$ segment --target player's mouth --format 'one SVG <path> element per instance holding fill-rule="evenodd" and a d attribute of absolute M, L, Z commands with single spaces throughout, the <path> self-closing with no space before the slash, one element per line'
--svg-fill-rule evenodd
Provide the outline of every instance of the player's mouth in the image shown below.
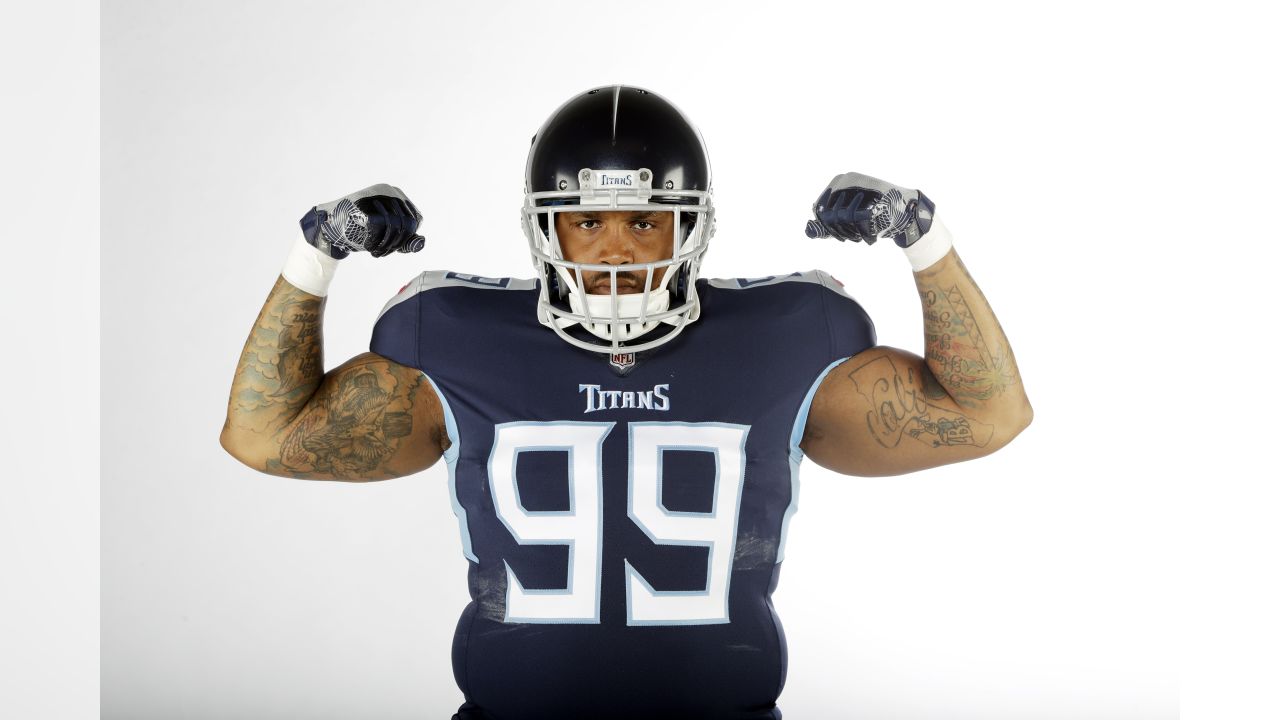
<path fill-rule="evenodd" d="M 616 279 L 617 294 L 635 294 L 643 291 L 643 283 L 638 279 L 626 276 L 620 275 Z M 611 290 L 611 281 L 607 274 L 598 278 L 591 283 L 588 288 L 588 294 L 610 294 Z"/>

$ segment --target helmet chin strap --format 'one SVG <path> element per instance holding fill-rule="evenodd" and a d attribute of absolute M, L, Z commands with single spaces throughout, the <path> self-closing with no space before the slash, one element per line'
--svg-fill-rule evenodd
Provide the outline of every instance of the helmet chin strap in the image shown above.
<path fill-rule="evenodd" d="M 569 304 L 573 312 L 589 316 L 597 322 L 581 324 L 585 329 L 601 339 L 612 341 L 615 337 L 611 321 L 614 310 L 614 296 L 606 295 L 582 294 L 576 291 L 569 294 Z M 642 314 L 647 316 L 667 310 L 670 303 L 670 293 L 666 288 L 650 291 L 646 307 L 643 292 L 616 296 L 617 313 L 620 319 L 639 318 Z M 620 322 L 616 338 L 621 341 L 628 341 L 641 336 L 658 326 L 660 321 L 648 321 L 644 324 Z"/>

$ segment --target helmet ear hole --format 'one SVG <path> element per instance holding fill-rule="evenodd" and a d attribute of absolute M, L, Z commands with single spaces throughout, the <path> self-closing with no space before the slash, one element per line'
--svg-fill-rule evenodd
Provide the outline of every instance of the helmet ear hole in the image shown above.
<path fill-rule="evenodd" d="M 696 225 L 697 219 L 697 214 L 690 212 L 680 212 L 680 243 L 682 244 L 687 241 Z"/>
<path fill-rule="evenodd" d="M 564 296 L 565 292 L 560 283 L 558 275 L 553 266 L 548 265 L 544 272 L 544 280 L 547 284 L 549 297 L 558 299 Z"/>

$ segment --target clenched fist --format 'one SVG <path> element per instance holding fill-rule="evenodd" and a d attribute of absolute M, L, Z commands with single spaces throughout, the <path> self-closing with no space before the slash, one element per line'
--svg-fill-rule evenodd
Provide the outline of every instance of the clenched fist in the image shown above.
<path fill-rule="evenodd" d="M 845 173 L 834 178 L 813 205 L 814 220 L 807 222 L 806 233 L 811 238 L 833 236 L 841 240 L 861 241 L 871 245 L 880 238 L 890 238 L 903 249 L 911 246 L 930 230 L 935 205 L 921 192 L 896 186 L 881 180 L 857 173 Z"/>
<path fill-rule="evenodd" d="M 331 202 L 313 207 L 300 221 L 305 239 L 313 246 L 333 258 L 342 259 L 352 252 L 367 251 L 376 258 L 395 252 L 417 252 L 424 247 L 425 239 L 416 232 L 423 217 L 399 188 L 385 184 L 377 184 Z"/>

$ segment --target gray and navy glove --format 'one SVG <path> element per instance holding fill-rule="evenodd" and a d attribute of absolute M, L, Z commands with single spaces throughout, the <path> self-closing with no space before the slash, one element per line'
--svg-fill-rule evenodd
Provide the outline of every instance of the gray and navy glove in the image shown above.
<path fill-rule="evenodd" d="M 882 238 L 890 238 L 903 249 L 911 246 L 930 230 L 933 220 L 934 204 L 921 192 L 896 186 L 881 180 L 857 173 L 845 173 L 835 177 L 813 205 L 814 219 L 807 222 L 806 233 L 810 238 L 835 237 L 840 240 L 862 241 L 869 245 Z"/>
<path fill-rule="evenodd" d="M 351 194 L 337 200 L 314 207 L 301 219 L 300 223 L 307 242 L 332 258 L 342 259 L 352 252 L 366 251 L 375 257 L 382 257 L 393 252 L 417 252 L 425 246 L 425 239 L 416 232 L 423 217 L 400 189 L 386 184 L 377 184 Z"/>

